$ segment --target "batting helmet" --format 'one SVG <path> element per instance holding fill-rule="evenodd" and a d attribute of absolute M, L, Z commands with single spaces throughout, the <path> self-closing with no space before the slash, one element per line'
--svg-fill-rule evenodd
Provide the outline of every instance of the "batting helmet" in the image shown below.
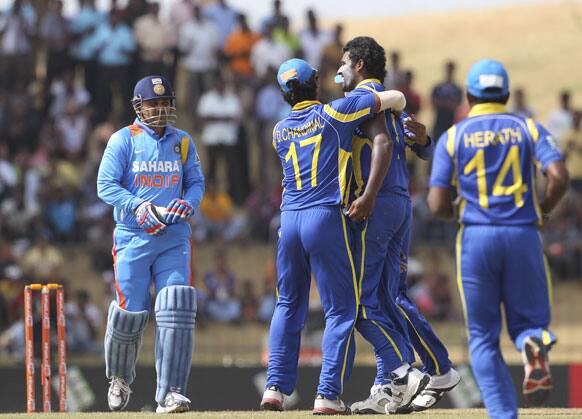
<path fill-rule="evenodd" d="M 136 83 L 132 100 L 131 101 L 136 114 L 141 122 L 151 127 L 162 127 L 173 124 L 177 119 L 175 103 L 175 96 L 174 91 L 170 83 L 166 78 L 156 75 L 152 75 L 143 78 Z M 144 107 L 144 103 L 162 99 L 167 99 L 169 104 L 164 106 L 150 106 Z"/>

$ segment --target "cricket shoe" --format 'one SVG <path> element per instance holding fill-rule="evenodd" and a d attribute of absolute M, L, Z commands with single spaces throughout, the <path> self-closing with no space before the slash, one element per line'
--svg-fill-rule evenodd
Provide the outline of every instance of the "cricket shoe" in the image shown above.
<path fill-rule="evenodd" d="M 343 401 L 338 398 L 336 400 L 332 400 L 326 399 L 322 394 L 318 394 L 314 402 L 314 407 L 312 413 L 315 415 L 350 415 L 350 409 Z"/>
<path fill-rule="evenodd" d="M 156 413 L 179 413 L 186 412 L 190 410 L 190 405 L 191 401 L 187 398 L 179 393 L 170 391 L 165 397 L 163 403 L 160 403 L 156 409 Z"/>
<path fill-rule="evenodd" d="M 261 401 L 260 406 L 262 410 L 275 411 L 284 411 L 283 404 L 284 396 L 277 386 L 270 386 L 265 390 Z"/>
<path fill-rule="evenodd" d="M 525 373 L 523 385 L 523 393 L 526 398 L 531 404 L 536 406 L 542 404 L 548 397 L 553 387 L 548 357 L 546 348 L 542 341 L 536 337 L 529 336 L 524 339 L 524 348 L 522 353 L 524 364 Z"/>
<path fill-rule="evenodd" d="M 421 393 L 428 384 L 430 380 L 430 376 L 414 368 L 410 367 L 405 375 L 399 377 L 392 373 L 392 382 L 387 390 L 390 394 L 389 400 L 385 407 L 385 413 L 392 414 L 404 414 L 412 412 L 410 406 L 414 398 Z"/>
<path fill-rule="evenodd" d="M 444 395 L 458 385 L 461 380 L 461 376 L 455 369 L 451 368 L 447 373 L 440 376 L 431 376 L 428 384 L 422 392 L 413 399 L 411 406 L 412 411 L 419 412 L 433 407 L 437 402 L 441 400 Z"/>
<path fill-rule="evenodd" d="M 108 392 L 108 404 L 111 411 L 119 411 L 124 409 L 127 405 L 129 401 L 131 390 L 129 386 L 124 379 L 117 377 L 112 377 L 110 382 L 110 386 Z"/>
<path fill-rule="evenodd" d="M 370 391 L 370 395 L 367 399 L 353 403 L 350 407 L 353 414 L 385 414 L 385 407 L 391 396 L 390 385 L 373 385 Z"/>

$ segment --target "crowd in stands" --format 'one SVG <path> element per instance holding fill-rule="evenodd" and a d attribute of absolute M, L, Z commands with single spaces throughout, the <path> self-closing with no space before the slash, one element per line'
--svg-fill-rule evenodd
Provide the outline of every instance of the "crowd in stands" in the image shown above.
<path fill-rule="evenodd" d="M 280 0 L 273 1 L 273 11 L 252 28 L 245 14 L 229 5 L 227 0 L 173 0 L 167 17 L 161 18 L 159 3 L 142 0 L 127 0 L 122 8 L 113 0 L 111 10 L 96 9 L 95 0 L 80 0 L 74 16 L 64 16 L 62 0 L 37 1 L 34 8 L 28 0 L 14 0 L 7 10 L 0 10 L 0 350 L 18 353 L 22 328 L 22 285 L 27 282 L 64 281 L 62 246 L 82 244 L 92 253 L 95 268 L 104 275 L 110 295 L 113 278 L 110 253 L 112 225 L 111 209 L 96 196 L 96 175 L 101 156 L 111 134 L 132 121 L 135 116 L 129 100 L 136 80 L 153 72 L 167 76 L 176 87 L 180 126 L 193 133 L 201 152 L 207 184 L 203 205 L 191 220 L 196 243 L 217 242 L 216 268 L 205 274 L 199 284 L 201 321 L 241 322 L 246 321 L 268 322 L 274 306 L 275 274 L 273 266 L 260 289 L 242 273 L 229 270 L 226 248 L 231 244 L 252 242 L 275 243 L 281 198 L 281 169 L 271 146 L 273 125 L 290 111 L 275 82 L 275 70 L 282 61 L 299 55 L 319 69 L 323 102 L 342 96 L 341 88 L 333 81 L 342 53 L 344 40 L 341 23 L 329 28 L 322 26 L 314 10 L 307 10 L 305 21 L 291 22 Z M 582 275 L 582 213 L 579 209 L 582 192 L 582 112 L 572 107 L 570 93 L 562 92 L 559 107 L 546 122 L 565 156 L 572 178 L 572 190 L 565 203 L 548 222 L 545 231 L 549 262 L 558 277 L 579 279 Z M 454 59 L 445 61 L 443 79 L 426 95 L 414 89 L 414 69 L 403 67 L 400 51 L 387 49 L 388 69 L 385 85 L 405 92 L 408 112 L 416 114 L 432 107 L 435 122 L 426 124 L 434 140 L 468 112 Z M 429 318 L 443 319 L 452 317 L 448 281 L 434 257 L 432 266 L 411 268 L 411 294 Z M 455 227 L 429 218 L 425 202 L 427 168 L 410 159 L 411 191 L 414 207 L 413 243 L 451 243 Z M 67 309 L 72 318 L 71 349 L 98 351 L 98 333 L 104 314 L 82 293 L 70 297 Z M 518 87 L 512 94 L 511 111 L 536 117 L 526 100 L 526 90 Z"/>

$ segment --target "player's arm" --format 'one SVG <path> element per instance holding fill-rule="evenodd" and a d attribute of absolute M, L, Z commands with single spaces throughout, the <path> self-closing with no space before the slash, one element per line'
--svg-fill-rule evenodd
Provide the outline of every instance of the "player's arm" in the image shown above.
<path fill-rule="evenodd" d="M 416 120 L 415 116 L 402 112 L 399 115 L 403 124 L 405 134 L 409 139 L 413 141 L 411 145 L 407 142 L 408 147 L 422 160 L 427 160 L 431 159 L 434 153 L 434 141 L 428 136 L 426 126 L 420 122 Z"/>
<path fill-rule="evenodd" d="M 569 184 L 569 174 L 563 161 L 555 161 L 547 165 L 545 173 L 547 180 L 547 185 L 541 202 L 540 207 L 544 216 L 548 217 L 550 213 L 557 205 L 567 191 Z"/>
<path fill-rule="evenodd" d="M 528 128 L 533 139 L 535 159 L 536 161 L 547 178 L 547 186 L 540 204 L 541 209 L 544 217 L 547 218 L 549 214 L 556 206 L 564 195 L 569 185 L 569 174 L 565 166 L 563 157 L 556 145 L 550 133 L 540 123 L 534 123 L 531 119 L 527 121 L 528 123 Z"/>
<path fill-rule="evenodd" d="M 121 182 L 128 163 L 129 147 L 122 134 L 116 133 L 110 139 L 106 147 L 99 167 L 97 179 L 97 191 L 98 197 L 108 204 L 122 209 L 127 213 L 133 212 L 144 200 L 134 195 L 122 186 Z"/>
<path fill-rule="evenodd" d="M 397 111 L 401 111 L 405 108 L 406 104 L 406 100 L 404 95 L 402 92 L 395 90 L 388 90 L 386 91 L 378 92 L 374 92 L 374 101 L 373 112 L 376 113 L 389 109 Z"/>
<path fill-rule="evenodd" d="M 455 170 L 453 159 L 446 147 L 447 139 L 446 131 L 441 137 L 436 147 L 429 185 L 429 192 L 427 198 L 427 204 L 432 214 L 437 217 L 449 220 L 455 218 L 454 190 L 453 181 Z"/>
<path fill-rule="evenodd" d="M 363 194 L 351 204 L 348 214 L 353 221 L 360 221 L 369 217 L 373 211 L 377 194 L 388 171 L 392 159 L 393 143 L 386 126 L 384 113 L 382 111 L 372 119 L 365 122 L 361 127 L 366 137 L 371 139 L 373 143 L 372 149 L 370 175 Z"/>

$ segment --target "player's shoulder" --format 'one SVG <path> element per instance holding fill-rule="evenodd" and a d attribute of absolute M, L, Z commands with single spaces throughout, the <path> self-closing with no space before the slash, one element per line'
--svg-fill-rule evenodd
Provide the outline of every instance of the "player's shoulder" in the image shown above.
<path fill-rule="evenodd" d="M 174 127 L 173 127 L 176 136 L 180 138 L 180 139 L 187 138 L 190 140 L 194 139 L 193 138 L 187 131 Z"/>

